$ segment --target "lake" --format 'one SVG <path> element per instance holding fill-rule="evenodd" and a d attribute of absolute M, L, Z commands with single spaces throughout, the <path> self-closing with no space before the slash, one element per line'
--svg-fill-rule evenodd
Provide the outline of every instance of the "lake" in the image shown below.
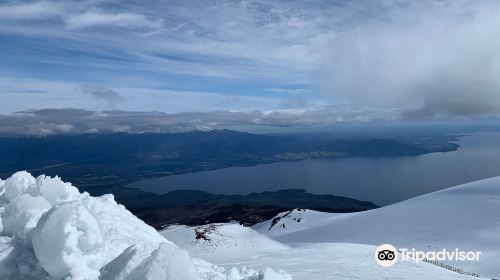
<path fill-rule="evenodd" d="M 291 188 L 300 188 L 316 194 L 334 194 L 373 202 L 381 206 L 452 186 L 489 177 L 500 175 L 500 132 L 482 132 L 463 137 L 457 142 L 461 145 L 456 152 L 435 153 L 418 156 L 362 158 L 314 159 L 300 161 L 265 164 L 249 167 L 236 167 L 149 179 L 131 184 L 129 186 L 156 193 L 165 193 L 178 189 L 200 190 L 221 194 L 247 194 L 253 192 Z"/>

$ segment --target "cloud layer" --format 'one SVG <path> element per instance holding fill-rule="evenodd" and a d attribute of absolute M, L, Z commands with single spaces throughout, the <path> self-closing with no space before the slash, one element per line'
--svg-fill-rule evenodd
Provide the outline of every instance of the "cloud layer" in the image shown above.
<path fill-rule="evenodd" d="M 0 115 L 0 135 L 7 136 L 11 135 L 44 136 L 58 134 L 105 133 L 123 132 L 128 133 L 163 133 L 189 131 L 200 129 L 239 129 L 253 127 L 269 128 L 276 127 L 322 127 L 344 122 L 385 121 L 394 119 L 401 112 L 372 110 L 366 108 L 350 106 L 337 106 L 333 107 L 313 108 L 297 110 L 249 111 L 241 112 L 220 111 L 206 112 L 191 112 L 170 114 L 158 112 L 106 111 L 99 112 L 79 109 L 52 109 L 32 110 L 6 115 Z"/>

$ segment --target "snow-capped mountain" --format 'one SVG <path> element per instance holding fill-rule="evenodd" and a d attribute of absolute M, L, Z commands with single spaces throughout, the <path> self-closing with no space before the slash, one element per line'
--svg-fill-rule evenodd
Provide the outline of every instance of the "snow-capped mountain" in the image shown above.
<path fill-rule="evenodd" d="M 490 277 L 499 277 L 500 271 L 498 265 L 500 256 L 500 176 L 450 188 L 421 196 L 381 208 L 362 212 L 342 214 L 331 214 L 305 210 L 296 210 L 281 214 L 271 220 L 258 224 L 253 227 L 256 231 L 285 243 L 353 243 L 377 245 L 388 243 L 398 248 L 414 248 L 425 251 L 446 249 L 450 250 L 481 251 L 480 261 L 462 261 L 448 262 L 454 266 Z"/>
<path fill-rule="evenodd" d="M 85 193 L 80 193 L 77 188 L 57 177 L 53 178 L 42 175 L 35 179 L 28 172 L 18 172 L 4 181 L 0 180 L 0 280 L 17 279 L 116 280 L 140 280 L 144 279 L 159 280 L 251 280 L 266 279 L 289 280 L 290 276 L 282 271 L 275 271 L 269 268 L 260 271 L 238 267 L 232 267 L 227 270 L 200 259 L 192 258 L 189 253 L 166 239 L 151 227 L 142 222 L 123 207 L 115 202 L 112 195 L 93 197 Z"/>

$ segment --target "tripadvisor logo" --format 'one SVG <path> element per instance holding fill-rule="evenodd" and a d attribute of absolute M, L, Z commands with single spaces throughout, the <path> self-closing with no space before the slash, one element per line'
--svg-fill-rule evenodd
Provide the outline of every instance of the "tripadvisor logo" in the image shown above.
<path fill-rule="evenodd" d="M 399 251 L 393 246 L 389 244 L 383 244 L 376 248 L 375 253 L 375 259 L 378 264 L 383 267 L 390 267 L 394 265 L 398 259 L 398 255 L 399 253 L 402 261 L 415 261 L 417 264 L 421 261 L 478 261 L 482 252 L 478 251 L 460 251 L 458 248 L 452 251 L 445 249 L 438 251 L 428 251 L 426 252 L 413 249 L 400 248 Z"/>
<path fill-rule="evenodd" d="M 397 259 L 397 251 L 395 247 L 389 244 L 384 244 L 377 247 L 377 248 L 375 252 L 375 259 L 378 264 L 383 267 L 390 267 L 394 265 L 396 263 Z"/>

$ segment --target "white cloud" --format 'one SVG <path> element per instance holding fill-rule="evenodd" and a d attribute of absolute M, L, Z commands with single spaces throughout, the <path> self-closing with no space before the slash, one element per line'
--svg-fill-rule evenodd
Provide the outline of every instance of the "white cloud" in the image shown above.
<path fill-rule="evenodd" d="M 41 1 L 37 2 L 5 5 L 0 5 L 0 19 L 28 21 L 26 20 L 37 20 L 55 18 L 62 19 L 66 28 L 73 30 L 102 26 L 113 26 L 122 28 L 137 29 L 156 29 L 162 27 L 162 19 L 151 19 L 142 14 L 126 11 L 114 12 L 98 9 L 96 3 L 88 2 L 66 2 L 62 3 L 56 2 Z"/>
<path fill-rule="evenodd" d="M 61 13 L 61 8 L 58 4 L 46 2 L 35 2 L 31 3 L 20 4 L 6 5 L 0 5 L 0 19 L 19 20 L 34 20 L 43 19 L 51 17 L 56 16 Z"/>
<path fill-rule="evenodd" d="M 92 11 L 87 11 L 83 13 L 75 14 L 71 15 L 65 19 L 66 27 L 74 30 L 94 27 L 99 26 L 113 26 L 125 28 L 143 28 L 154 29 L 162 27 L 162 21 L 149 19 L 145 16 L 141 14 L 132 13 L 128 12 L 112 13 L 94 10 Z"/>

